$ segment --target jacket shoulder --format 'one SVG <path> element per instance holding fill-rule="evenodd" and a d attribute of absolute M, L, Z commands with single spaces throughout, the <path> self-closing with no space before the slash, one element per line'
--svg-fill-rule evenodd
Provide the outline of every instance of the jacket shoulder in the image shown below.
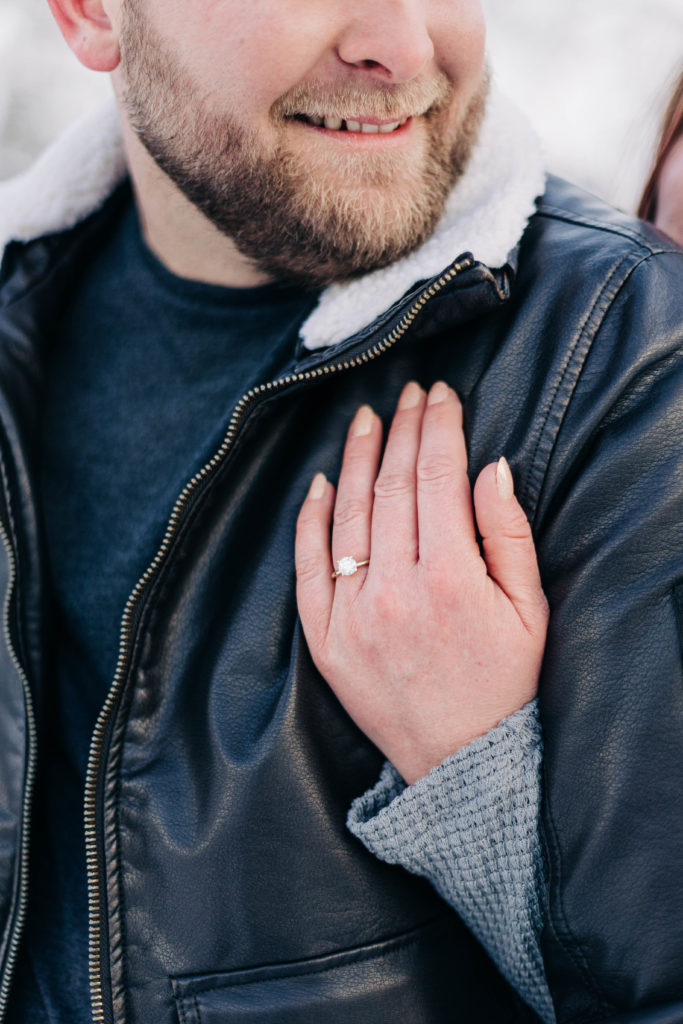
<path fill-rule="evenodd" d="M 561 323 L 569 329 L 568 344 L 574 345 L 579 334 L 590 347 L 599 340 L 598 349 L 618 347 L 631 351 L 632 358 L 638 360 L 645 346 L 654 355 L 660 339 L 668 349 L 680 349 L 683 330 L 683 251 L 674 241 L 650 225 L 616 209 L 560 178 L 551 177 L 520 244 L 517 282 L 523 299 L 542 306 L 559 334 Z M 605 324 L 612 323 L 612 330 L 604 331 Z"/>
<path fill-rule="evenodd" d="M 637 248 L 642 249 L 644 255 L 662 252 L 683 252 L 673 240 L 650 224 L 622 211 L 575 185 L 556 176 L 548 175 L 546 192 L 537 202 L 537 212 L 531 222 L 542 220 L 558 228 L 564 224 L 569 231 L 573 227 L 584 236 L 585 243 L 607 248 L 611 247 L 616 251 Z"/>
<path fill-rule="evenodd" d="M 533 426 L 534 447 L 520 488 L 528 513 L 540 522 L 563 487 L 581 453 L 589 450 L 615 415 L 639 396 L 661 423 L 671 416 L 671 404 L 679 403 L 683 378 L 683 250 L 650 227 L 558 179 L 551 179 L 521 242 L 510 306 L 507 345 L 525 356 L 524 382 L 533 374 L 533 390 L 539 397 Z"/>

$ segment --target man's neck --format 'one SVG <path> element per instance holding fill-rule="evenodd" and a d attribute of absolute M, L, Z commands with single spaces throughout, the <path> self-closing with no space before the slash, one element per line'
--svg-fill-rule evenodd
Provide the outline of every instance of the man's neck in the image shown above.
<path fill-rule="evenodd" d="M 155 163 L 138 138 L 123 121 L 124 143 L 142 229 L 147 245 L 167 268 L 178 276 L 207 283 L 236 288 L 249 288 L 267 283 L 270 278 L 240 253 L 230 238 L 220 232 L 183 194 Z"/>

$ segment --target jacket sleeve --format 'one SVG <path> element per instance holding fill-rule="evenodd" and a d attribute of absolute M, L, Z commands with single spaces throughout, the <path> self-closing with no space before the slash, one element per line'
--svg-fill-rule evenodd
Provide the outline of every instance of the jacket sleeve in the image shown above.
<path fill-rule="evenodd" d="M 607 1020 L 632 1024 L 683 1023 L 683 678 L 681 642 L 683 632 L 683 254 L 669 253 L 641 261 L 611 302 L 565 406 L 552 413 L 558 423 L 534 524 L 545 589 L 551 606 L 551 623 L 540 689 L 540 704 L 545 746 L 543 830 L 549 873 L 549 906 L 543 938 L 546 973 L 560 1024 Z"/>
<path fill-rule="evenodd" d="M 553 1024 L 555 1018 L 545 978 L 540 946 L 545 891 L 543 863 L 538 835 L 542 746 L 535 700 L 450 757 L 409 787 L 388 761 L 376 786 L 354 801 L 347 819 L 348 827 L 376 857 L 426 878 L 463 920 L 522 999 L 530 1005 L 545 1024 Z"/>

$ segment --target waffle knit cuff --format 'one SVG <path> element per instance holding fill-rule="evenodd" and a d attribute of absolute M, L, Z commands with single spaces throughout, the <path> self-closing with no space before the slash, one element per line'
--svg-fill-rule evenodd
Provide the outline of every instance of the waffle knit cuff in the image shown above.
<path fill-rule="evenodd" d="M 346 822 L 350 830 L 377 858 L 427 878 L 447 903 L 455 909 L 517 992 L 547 1023 L 555 1020 L 541 957 L 540 940 L 545 899 L 545 877 L 539 834 L 542 744 L 537 702 L 533 701 L 483 736 L 474 740 L 410 787 L 387 761 L 376 785 L 353 803 Z"/>

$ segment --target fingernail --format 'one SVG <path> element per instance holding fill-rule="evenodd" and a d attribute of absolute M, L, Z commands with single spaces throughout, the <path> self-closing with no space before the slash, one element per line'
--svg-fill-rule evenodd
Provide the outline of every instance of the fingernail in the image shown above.
<path fill-rule="evenodd" d="M 432 405 L 444 402 L 452 395 L 451 390 L 445 382 L 439 381 L 434 384 L 429 392 L 428 401 L 428 405 Z"/>
<path fill-rule="evenodd" d="M 500 498 L 507 500 L 513 497 L 514 493 L 514 484 L 512 474 L 508 462 L 504 457 L 500 457 L 497 464 L 496 471 L 496 484 L 498 492 Z"/>
<path fill-rule="evenodd" d="M 369 434 L 372 428 L 375 417 L 375 413 L 369 405 L 363 405 L 357 412 L 352 425 L 352 432 L 354 436 L 363 436 Z"/>
<path fill-rule="evenodd" d="M 326 490 L 327 482 L 326 475 L 319 471 L 313 478 L 309 491 L 308 497 L 312 500 L 320 500 L 324 495 Z"/>
<path fill-rule="evenodd" d="M 397 409 L 404 410 L 416 407 L 420 402 L 424 394 L 423 389 L 415 382 L 411 380 L 404 388 L 399 398 Z"/>

